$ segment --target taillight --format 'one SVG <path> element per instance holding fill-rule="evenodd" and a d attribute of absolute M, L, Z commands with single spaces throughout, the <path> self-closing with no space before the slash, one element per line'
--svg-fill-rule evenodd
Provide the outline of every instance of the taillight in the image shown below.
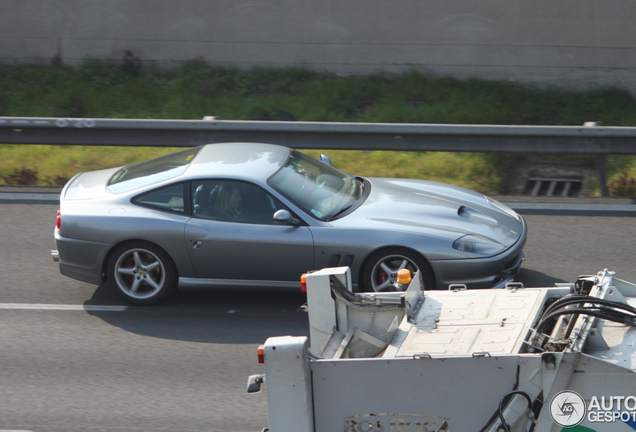
<path fill-rule="evenodd" d="M 306 279 L 307 274 L 305 273 L 306 274 L 302 274 L 300 279 L 301 283 L 301 288 L 302 292 L 307 292 Z"/>
<path fill-rule="evenodd" d="M 264 345 L 260 345 L 258 348 L 258 363 L 260 364 L 264 364 Z"/>
<path fill-rule="evenodd" d="M 61 214 L 60 210 L 57 211 L 56 222 L 56 228 L 59 230 L 61 226 Z"/>

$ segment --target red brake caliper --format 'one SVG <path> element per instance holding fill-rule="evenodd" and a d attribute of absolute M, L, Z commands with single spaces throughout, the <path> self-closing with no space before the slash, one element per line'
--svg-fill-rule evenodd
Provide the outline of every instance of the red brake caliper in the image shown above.
<path fill-rule="evenodd" d="M 388 278 L 388 276 L 385 271 L 381 270 L 378 275 L 378 276 L 380 280 L 380 284 L 382 284 L 386 282 Z"/>
<path fill-rule="evenodd" d="M 134 266 L 134 259 L 130 256 L 125 260 L 124 264 L 127 268 L 128 267 Z M 128 281 L 132 281 L 134 278 L 134 276 L 132 275 L 126 275 L 126 278 L 130 280 Z"/>

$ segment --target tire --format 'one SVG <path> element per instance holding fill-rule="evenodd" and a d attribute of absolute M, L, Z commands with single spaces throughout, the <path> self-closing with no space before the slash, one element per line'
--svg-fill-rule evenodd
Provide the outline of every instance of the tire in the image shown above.
<path fill-rule="evenodd" d="M 398 289 L 394 284 L 397 278 L 397 274 L 398 270 L 405 268 L 409 269 L 413 275 L 419 270 L 426 290 L 435 289 L 435 279 L 432 269 L 426 259 L 420 255 L 410 250 L 401 248 L 389 248 L 375 252 L 368 257 L 363 267 L 361 276 L 362 286 L 362 291 L 375 292 L 397 291 Z"/>
<path fill-rule="evenodd" d="M 175 265 L 167 253 L 157 246 L 148 242 L 135 241 L 117 246 L 113 251 L 108 262 L 107 271 L 107 278 L 110 286 L 128 302 L 137 305 L 149 305 L 163 300 L 175 290 L 178 282 L 178 277 Z"/>

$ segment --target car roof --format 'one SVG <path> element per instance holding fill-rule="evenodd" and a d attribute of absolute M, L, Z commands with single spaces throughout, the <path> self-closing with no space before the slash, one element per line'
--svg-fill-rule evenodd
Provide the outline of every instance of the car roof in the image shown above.
<path fill-rule="evenodd" d="M 242 143 L 227 143 L 209 144 L 202 147 L 193 160 L 184 175 L 190 178 L 203 178 L 212 176 L 237 178 L 264 181 L 283 166 L 289 158 L 291 148 L 277 145 L 260 143 Z"/>

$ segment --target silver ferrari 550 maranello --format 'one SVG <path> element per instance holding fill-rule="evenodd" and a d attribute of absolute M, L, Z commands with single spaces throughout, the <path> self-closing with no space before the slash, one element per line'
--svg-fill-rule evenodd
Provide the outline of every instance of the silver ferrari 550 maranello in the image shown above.
<path fill-rule="evenodd" d="M 512 280 L 524 259 L 522 250 L 528 233 L 524 219 L 509 208 L 481 194 L 452 185 L 418 180 L 356 177 L 337 170 L 329 164 L 283 146 L 252 143 L 220 143 L 188 149 L 130 166 L 77 174 L 63 187 L 55 231 L 57 250 L 51 251 L 64 275 L 94 284 L 108 283 L 132 304 L 150 304 L 163 299 L 179 286 L 242 286 L 299 287 L 301 274 L 326 267 L 350 266 L 354 285 L 365 291 L 395 290 L 398 269 L 419 270 L 428 289 L 443 289 L 456 282 L 471 288 L 499 287 Z"/>

